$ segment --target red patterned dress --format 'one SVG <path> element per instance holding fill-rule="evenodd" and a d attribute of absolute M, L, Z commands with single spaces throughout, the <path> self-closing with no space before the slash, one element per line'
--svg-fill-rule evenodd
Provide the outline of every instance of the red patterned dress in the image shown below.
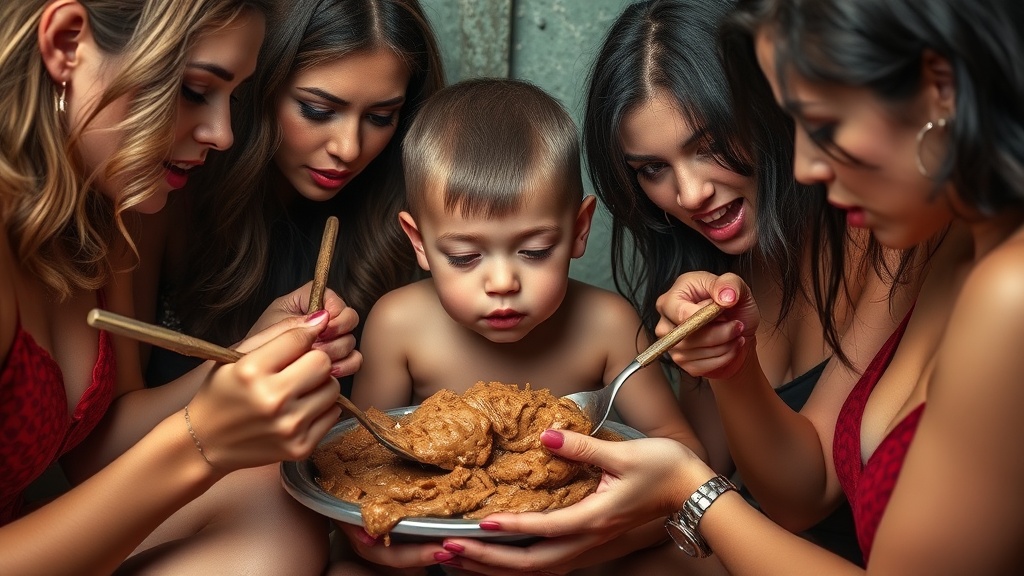
<path fill-rule="evenodd" d="M 68 413 L 68 404 L 61 369 L 47 351 L 38 345 L 29 333 L 23 329 L 19 319 L 12 345 L 0 369 L 0 525 L 5 525 L 19 516 L 23 491 L 61 456 L 79 444 L 97 425 L 111 404 L 115 390 L 116 375 L 113 349 L 109 335 L 101 330 L 99 337 L 99 353 L 92 372 L 92 380 L 72 414 Z"/>
<path fill-rule="evenodd" d="M 910 316 L 909 311 L 905 319 L 877 354 L 847 399 L 838 417 L 835 434 L 833 455 L 838 477 L 852 508 L 858 539 L 866 565 L 875 535 L 900 473 L 903 463 L 924 409 L 924 403 L 917 407 L 892 429 L 865 464 L 861 462 L 861 422 L 868 397 L 889 364 L 904 333 Z"/>

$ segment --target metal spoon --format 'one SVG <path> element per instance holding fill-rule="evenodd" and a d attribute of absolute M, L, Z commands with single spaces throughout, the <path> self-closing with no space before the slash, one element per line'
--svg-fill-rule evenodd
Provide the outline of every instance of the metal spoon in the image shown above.
<path fill-rule="evenodd" d="M 187 356 L 224 363 L 233 363 L 244 357 L 243 353 L 165 328 L 147 323 L 100 309 L 93 309 L 88 313 L 87 322 L 90 326 L 176 352 Z M 344 395 L 338 394 L 337 403 L 351 412 L 360 423 L 384 446 L 400 457 L 416 462 L 421 462 L 417 457 L 399 444 L 391 430 L 384 425 L 369 418 Z"/>
<path fill-rule="evenodd" d="M 577 404 L 581 410 L 592 422 L 591 435 L 602 427 L 610 412 L 616 395 L 622 385 L 633 373 L 649 364 L 688 335 L 707 324 L 721 312 L 721 307 L 713 302 L 700 309 L 667 334 L 655 342 L 639 355 L 606 386 L 600 390 L 579 392 L 564 396 Z"/>

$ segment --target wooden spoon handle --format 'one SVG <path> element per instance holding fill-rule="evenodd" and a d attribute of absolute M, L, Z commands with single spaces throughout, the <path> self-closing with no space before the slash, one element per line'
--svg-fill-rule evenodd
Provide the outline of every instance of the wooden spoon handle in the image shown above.
<path fill-rule="evenodd" d="M 340 220 L 335 216 L 330 216 L 326 222 L 319 253 L 317 258 L 307 314 L 319 311 L 323 308 L 323 300 L 337 235 Z"/>
<path fill-rule="evenodd" d="M 87 323 L 92 327 L 144 342 L 188 356 L 223 363 L 234 363 L 245 355 L 235 350 L 224 347 L 159 326 L 154 325 L 97 308 L 90 311 L 87 316 Z M 359 409 L 340 393 L 336 402 L 344 408 L 351 410 Z"/>
<path fill-rule="evenodd" d="M 660 356 L 690 334 L 705 325 L 717 316 L 723 310 L 718 304 L 711 302 L 696 312 L 667 334 L 655 342 L 646 350 L 636 357 L 636 361 L 642 366 L 646 366 L 652 361 Z"/>
<path fill-rule="evenodd" d="M 93 309 L 88 313 L 87 322 L 92 327 L 144 342 L 192 357 L 224 363 L 234 363 L 244 355 L 240 352 L 227 348 L 159 326 L 150 324 L 101 309 Z"/>

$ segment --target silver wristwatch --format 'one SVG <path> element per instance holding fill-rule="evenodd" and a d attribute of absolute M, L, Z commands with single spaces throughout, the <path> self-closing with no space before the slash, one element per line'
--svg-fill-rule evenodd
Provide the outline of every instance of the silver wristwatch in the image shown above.
<path fill-rule="evenodd" d="M 703 558 L 711 555 L 712 551 L 709 545 L 698 530 L 699 523 L 704 513 L 720 495 L 730 490 L 737 490 L 736 486 L 728 479 L 723 476 L 719 475 L 712 478 L 699 487 L 684 503 L 681 509 L 668 518 L 665 525 L 666 530 L 678 547 L 692 557 Z"/>

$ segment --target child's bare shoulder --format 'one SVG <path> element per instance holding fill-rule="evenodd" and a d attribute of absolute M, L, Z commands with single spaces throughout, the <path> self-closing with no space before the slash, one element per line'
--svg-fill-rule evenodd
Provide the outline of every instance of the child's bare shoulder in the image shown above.
<path fill-rule="evenodd" d="M 635 331 L 640 325 L 640 320 L 638 314 L 628 300 L 620 294 L 580 281 L 572 280 L 565 301 L 571 305 L 575 315 L 581 316 L 591 330 L 626 330 Z"/>
<path fill-rule="evenodd" d="M 398 329 L 411 329 L 417 326 L 430 325 L 431 321 L 439 314 L 444 314 L 443 308 L 441 308 L 432 279 L 425 279 L 393 290 L 380 297 L 371 309 L 366 319 L 366 325 L 382 327 L 389 330 Z"/>

